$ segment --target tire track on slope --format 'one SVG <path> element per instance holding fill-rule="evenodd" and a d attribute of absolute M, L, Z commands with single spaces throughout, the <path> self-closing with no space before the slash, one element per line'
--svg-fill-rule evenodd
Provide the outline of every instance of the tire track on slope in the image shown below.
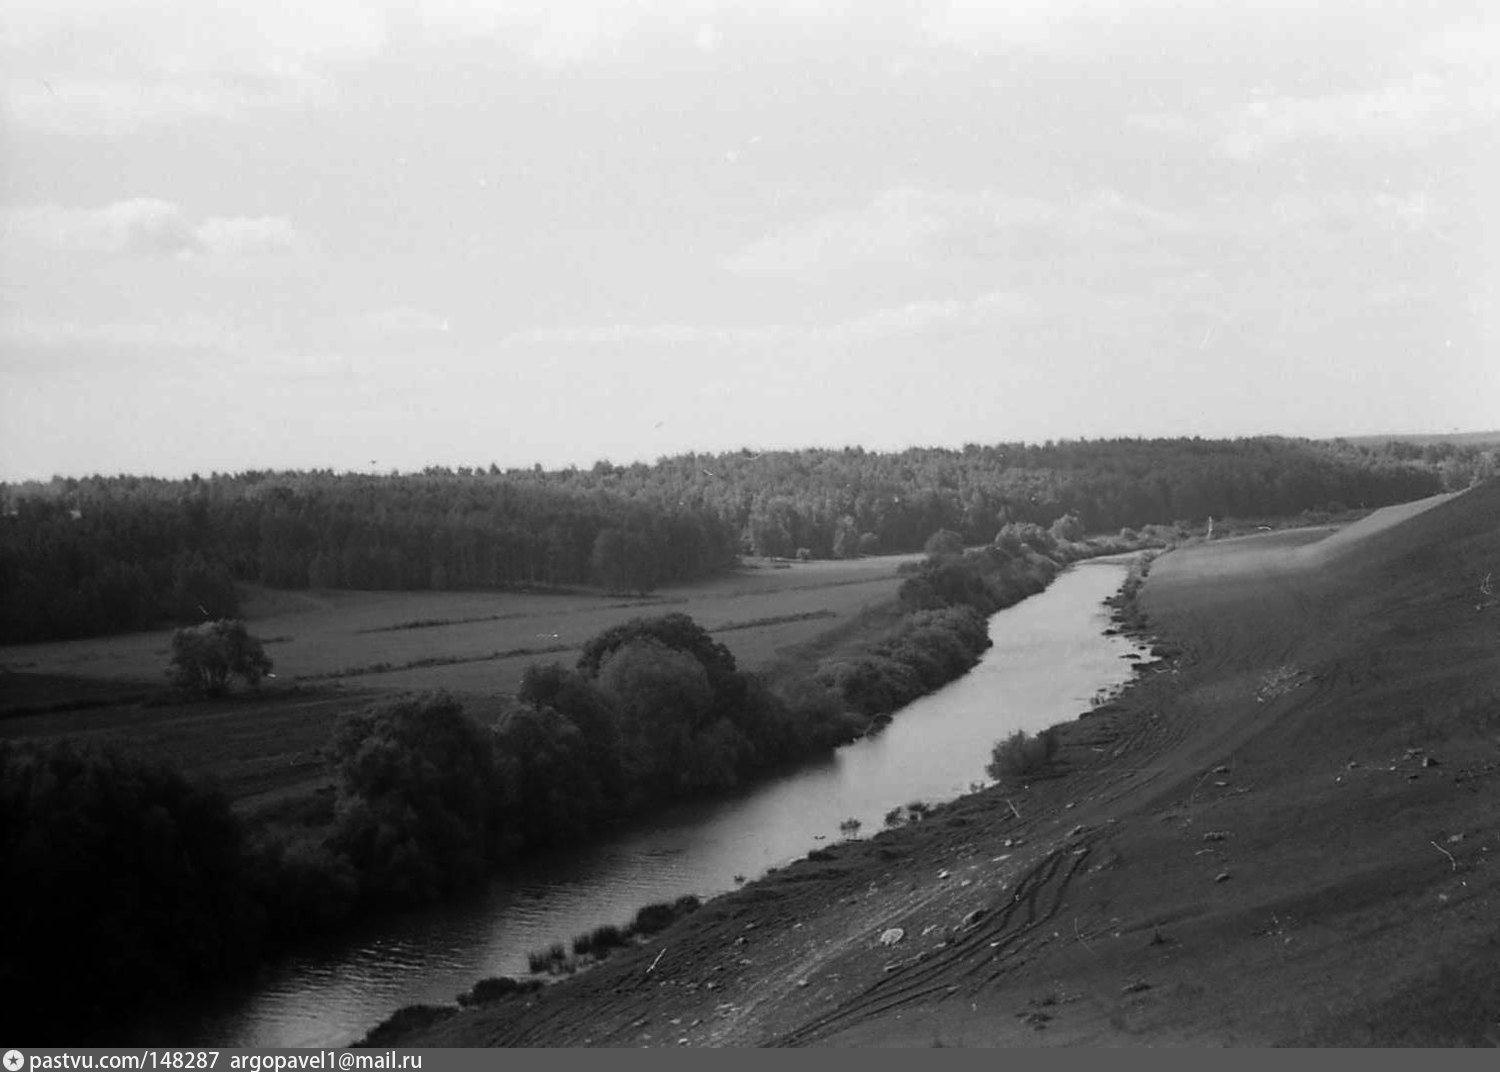
<path fill-rule="evenodd" d="M 1091 851 L 1090 838 L 1074 840 L 1046 855 L 1022 875 L 1010 897 L 997 908 L 991 908 L 969 930 L 934 953 L 923 952 L 896 968 L 844 1003 L 769 1042 L 773 1046 L 800 1046 L 813 1044 L 821 1038 L 906 1005 L 955 993 L 974 975 L 984 973 L 977 986 L 987 985 L 1019 964 L 1018 953 L 1031 931 L 1055 917 L 1076 874 L 1083 868 Z"/>

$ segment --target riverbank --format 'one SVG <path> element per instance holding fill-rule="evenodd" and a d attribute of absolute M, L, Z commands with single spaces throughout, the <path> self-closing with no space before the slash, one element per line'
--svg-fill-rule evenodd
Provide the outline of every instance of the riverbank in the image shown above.
<path fill-rule="evenodd" d="M 1133 687 L 1102 710 L 1060 727 L 1059 777 L 971 794 L 906 827 L 830 848 L 712 902 L 647 943 L 559 985 L 378 1036 L 381 1046 L 735 1045 L 990 1046 L 1153 1044 L 1451 1045 L 1500 1043 L 1500 877 L 1495 868 L 1500 781 L 1500 603 L 1482 585 L 1500 557 L 1500 485 L 1493 482 L 1421 511 L 1381 511 L 1321 544 L 1327 530 L 1274 533 L 1177 549 L 1158 558 L 1138 598 L 1152 633 L 1179 655 L 1142 671 Z"/>

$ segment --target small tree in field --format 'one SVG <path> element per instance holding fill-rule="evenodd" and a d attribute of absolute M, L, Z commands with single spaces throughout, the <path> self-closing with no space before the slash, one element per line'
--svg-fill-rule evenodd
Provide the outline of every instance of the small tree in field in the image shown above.
<path fill-rule="evenodd" d="M 201 696 L 221 696 L 228 691 L 231 677 L 238 676 L 254 688 L 272 669 L 272 662 L 265 654 L 260 640 L 248 634 L 244 622 L 239 620 L 221 619 L 193 627 L 175 630 L 172 640 L 172 657 L 168 673 L 173 684 L 183 692 Z"/>

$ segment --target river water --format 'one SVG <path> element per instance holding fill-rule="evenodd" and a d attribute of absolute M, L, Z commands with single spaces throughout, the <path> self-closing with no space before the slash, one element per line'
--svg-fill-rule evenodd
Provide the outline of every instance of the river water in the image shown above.
<path fill-rule="evenodd" d="M 1033 732 L 1086 712 L 1097 695 L 1125 683 L 1132 675 L 1132 642 L 1103 632 L 1110 622 L 1103 600 L 1121 587 L 1129 560 L 1115 558 L 1081 562 L 1060 575 L 1047 590 L 991 617 L 992 647 L 968 675 L 903 709 L 883 732 L 841 748 L 826 760 L 764 782 L 729 798 L 672 809 L 582 849 L 529 860 L 470 901 L 384 921 L 380 928 L 271 965 L 250 988 L 191 1015 L 191 1025 L 174 1028 L 172 1044 L 235 1047 L 342 1046 L 362 1035 L 402 1005 L 449 1002 L 486 975 L 526 975 L 528 954 L 607 922 L 625 924 L 643 904 L 694 894 L 707 899 L 842 837 L 840 823 L 857 818 L 861 837 L 878 833 L 888 810 L 918 800 L 931 804 L 952 799 L 988 780 L 984 772 L 993 742 L 1017 729 Z"/>

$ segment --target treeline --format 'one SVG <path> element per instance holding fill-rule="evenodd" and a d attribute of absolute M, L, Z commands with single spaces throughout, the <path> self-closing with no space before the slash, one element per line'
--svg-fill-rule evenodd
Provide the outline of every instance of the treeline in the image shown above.
<path fill-rule="evenodd" d="M 0 643 L 65 638 L 234 616 L 240 607 L 236 581 L 288 588 L 416 589 L 545 587 L 598 582 L 614 588 L 647 589 L 659 583 L 700 577 L 726 566 L 738 548 L 734 532 L 709 512 L 603 490 L 523 481 L 487 474 L 474 478 L 443 474 L 386 477 L 253 473 L 177 482 L 121 476 L 0 488 L 5 503 L 0 522 Z"/>
<path fill-rule="evenodd" d="M 445 692 L 397 701 L 342 719 L 328 748 L 336 788 L 268 824 L 247 830 L 221 793 L 191 784 L 166 767 L 60 741 L 0 742 L 0 871 L 18 880 L 0 884 L 0 979 L 15 1037 L 38 1044 L 64 1037 L 106 1039 L 132 1009 L 172 999 L 250 969 L 272 952 L 379 910 L 428 904 L 470 889 L 525 852 L 583 840 L 623 817 L 672 800 L 720 792 L 779 765 L 816 755 L 868 731 L 873 718 L 964 673 L 989 645 L 985 614 L 1042 587 L 1059 566 L 1035 552 L 1053 538 L 1040 530 L 1015 527 L 1033 544 L 934 554 L 914 570 L 899 590 L 904 615 L 852 661 L 825 660 L 808 678 L 779 689 L 738 668 L 730 651 L 684 614 L 632 619 L 591 639 L 572 668 L 552 662 L 530 666 L 516 695 L 492 726 L 479 725 Z"/>
<path fill-rule="evenodd" d="M 603 463 L 571 477 L 572 483 L 635 494 L 652 488 L 705 507 L 730 523 L 748 553 L 789 556 L 806 547 L 813 557 L 841 557 L 867 550 L 912 551 L 937 529 L 953 529 L 970 545 L 990 542 L 1003 524 L 1023 521 L 1047 527 L 1063 515 L 1074 514 L 1091 534 L 1208 518 L 1289 516 L 1312 510 L 1376 507 L 1466 486 L 1475 474 L 1495 470 L 1494 450 L 1438 444 L 1417 454 L 1405 445 L 1356 447 L 1346 443 L 1268 438 L 1230 440 L 1132 439 L 965 447 L 961 450 L 915 449 L 893 454 L 854 449 L 683 456 L 661 461 L 655 466 L 610 467 Z"/>
<path fill-rule="evenodd" d="M 918 550 L 937 529 L 953 530 L 968 544 L 989 543 L 1005 523 L 1051 524 L 1069 514 L 1094 533 L 1203 518 L 1288 516 L 1312 509 L 1373 508 L 1461 486 L 1496 469 L 1495 451 L 1478 445 L 1392 443 L 1376 446 L 1277 438 L 1230 439 L 1128 439 L 873 452 L 860 449 L 688 454 L 625 467 L 602 461 L 585 470 L 435 469 L 408 475 L 255 472 L 178 481 L 116 476 L 0 486 L 0 643 L 62 638 L 231 616 L 238 610 L 236 581 L 288 588 L 440 589 L 599 584 L 619 591 L 710 575 L 740 554 L 825 557 Z"/>

